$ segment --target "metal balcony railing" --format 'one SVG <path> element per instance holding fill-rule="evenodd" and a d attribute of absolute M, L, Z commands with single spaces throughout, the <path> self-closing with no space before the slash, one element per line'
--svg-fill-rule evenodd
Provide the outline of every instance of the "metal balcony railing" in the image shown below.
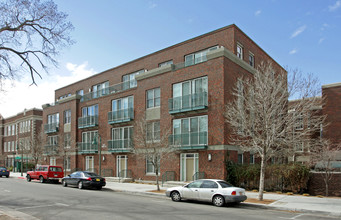
<path fill-rule="evenodd" d="M 98 126 L 98 115 L 94 115 L 96 116 L 87 116 L 78 118 L 78 128 L 85 128 L 94 127 Z"/>
<path fill-rule="evenodd" d="M 133 148 L 133 143 L 131 139 L 124 139 L 122 140 L 109 140 L 108 143 L 108 151 L 115 152 L 130 152 Z"/>
<path fill-rule="evenodd" d="M 137 87 L 137 82 L 134 78 L 134 80 L 127 81 L 119 83 L 114 85 L 97 91 L 88 93 L 83 95 L 82 99 L 79 101 L 83 102 L 87 101 L 101 97 L 111 94 L 127 90 L 133 88 Z"/>
<path fill-rule="evenodd" d="M 126 108 L 128 109 L 124 109 L 116 111 L 108 112 L 108 123 L 111 124 L 125 122 L 130 121 L 134 119 L 134 109 L 132 108 Z"/>
<path fill-rule="evenodd" d="M 170 98 L 168 102 L 169 108 L 169 114 L 173 114 L 181 112 L 191 111 L 195 110 L 204 109 L 208 107 L 208 97 L 207 92 L 202 92 L 200 93 L 196 93 L 188 95 L 171 98 Z"/>
<path fill-rule="evenodd" d="M 177 134 L 173 134 L 169 136 L 169 145 L 179 148 L 181 150 L 201 149 L 206 149 L 207 147 L 207 138 L 208 134 L 206 130 L 205 132 L 197 132 L 189 133 Z"/>
<path fill-rule="evenodd" d="M 44 127 L 44 133 L 47 133 L 45 134 L 51 133 L 58 132 L 59 128 L 59 123 L 52 123 L 48 124 L 45 124 Z"/>
<path fill-rule="evenodd" d="M 52 145 L 48 145 L 44 146 L 44 154 L 47 155 L 57 155 L 58 153 L 58 145 L 54 144 Z"/>
<path fill-rule="evenodd" d="M 90 143 L 86 142 L 79 142 L 77 143 L 78 151 L 78 152 L 83 153 L 96 153 L 98 152 L 98 148 L 97 144 Z"/>

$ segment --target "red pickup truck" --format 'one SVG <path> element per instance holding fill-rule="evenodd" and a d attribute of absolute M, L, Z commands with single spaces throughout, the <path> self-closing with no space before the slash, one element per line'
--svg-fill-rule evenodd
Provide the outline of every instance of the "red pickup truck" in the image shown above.
<path fill-rule="evenodd" d="M 64 177 L 63 168 L 59 166 L 42 165 L 37 167 L 35 171 L 28 171 L 27 174 L 26 178 L 29 183 L 32 179 L 36 179 L 38 180 L 42 183 L 51 181 L 56 182 L 58 182 Z"/>

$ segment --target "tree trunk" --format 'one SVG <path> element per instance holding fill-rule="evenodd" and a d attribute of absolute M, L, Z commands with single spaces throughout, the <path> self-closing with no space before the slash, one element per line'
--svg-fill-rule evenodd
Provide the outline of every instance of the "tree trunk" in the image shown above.
<path fill-rule="evenodd" d="M 158 168 L 156 168 L 156 179 L 157 191 L 160 191 L 159 181 L 159 177 L 158 179 L 159 176 L 158 173 Z"/>
<path fill-rule="evenodd" d="M 262 201 L 263 199 L 264 184 L 265 176 L 265 165 L 266 167 L 265 160 L 265 156 L 262 156 L 261 159 L 261 163 L 260 178 L 259 189 L 258 200 Z"/>

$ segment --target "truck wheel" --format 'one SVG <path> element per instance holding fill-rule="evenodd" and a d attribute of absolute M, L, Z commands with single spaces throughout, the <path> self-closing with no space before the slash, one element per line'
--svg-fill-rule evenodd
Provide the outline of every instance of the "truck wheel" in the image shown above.
<path fill-rule="evenodd" d="M 40 183 L 44 183 L 45 181 L 43 176 L 40 176 L 39 181 L 40 179 Z"/>
<path fill-rule="evenodd" d="M 29 181 L 30 183 L 31 179 L 30 174 L 29 176 L 28 174 L 26 178 L 28 183 Z"/>

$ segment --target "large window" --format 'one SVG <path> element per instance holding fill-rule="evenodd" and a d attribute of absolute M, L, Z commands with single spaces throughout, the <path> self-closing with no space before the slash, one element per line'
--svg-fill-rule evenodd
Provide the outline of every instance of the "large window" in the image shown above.
<path fill-rule="evenodd" d="M 132 88 L 137 86 L 137 81 L 136 83 L 135 76 L 137 75 L 145 72 L 144 68 L 143 70 L 140 70 L 136 72 L 125 75 L 124 75 L 122 79 L 123 83 L 123 87 L 124 91 L 126 89 Z"/>
<path fill-rule="evenodd" d="M 31 132 L 30 131 L 31 126 L 31 122 L 30 120 L 26 120 L 28 121 L 19 122 L 18 129 L 19 129 L 19 133 Z"/>
<path fill-rule="evenodd" d="M 170 61 L 166 61 L 159 64 L 159 67 L 161 67 L 173 64 L 173 60 L 168 60 Z"/>
<path fill-rule="evenodd" d="M 112 130 L 112 134 L 113 148 L 127 148 L 131 147 L 132 143 L 133 127 L 121 127 L 119 128 L 113 128 Z"/>
<path fill-rule="evenodd" d="M 153 164 L 153 162 L 154 158 L 149 158 L 151 159 L 146 158 L 146 174 L 154 174 L 152 175 L 156 174 L 155 167 Z M 158 174 L 160 174 L 160 159 L 159 157 L 158 162 L 157 160 L 159 171 L 158 169 Z"/>
<path fill-rule="evenodd" d="M 108 92 L 109 92 L 107 88 L 109 87 L 109 83 L 108 81 L 103 83 L 102 83 L 92 86 L 93 96 L 93 98 L 101 97 L 102 96 L 108 94 Z"/>
<path fill-rule="evenodd" d="M 66 156 L 65 160 L 64 161 L 64 168 L 66 171 L 70 171 L 71 169 L 71 160 L 70 156 Z"/>
<path fill-rule="evenodd" d="M 250 51 L 249 56 L 249 65 L 253 67 L 255 66 L 255 63 L 254 56 Z"/>
<path fill-rule="evenodd" d="M 302 113 L 300 114 L 296 114 L 295 117 L 296 117 L 295 128 L 297 130 L 303 130 L 304 125 L 303 124 L 303 115 Z"/>
<path fill-rule="evenodd" d="M 58 144 L 58 136 L 57 135 L 55 136 L 48 136 L 48 145 L 55 146 L 59 145 Z"/>
<path fill-rule="evenodd" d="M 59 124 L 59 113 L 54 114 L 48 115 L 48 124 L 55 124 L 53 123 Z"/>
<path fill-rule="evenodd" d="M 83 107 L 82 110 L 82 115 L 83 117 L 92 116 L 97 116 L 98 114 L 98 106 L 97 104 L 95 105 L 90 106 L 86 107 Z"/>
<path fill-rule="evenodd" d="M 68 110 L 64 111 L 64 124 L 68 124 L 71 123 L 71 110 Z"/>
<path fill-rule="evenodd" d="M 147 132 L 147 141 L 151 142 L 154 141 L 160 141 L 160 121 L 156 121 L 156 122 L 147 123 L 147 130 L 146 134 Z"/>
<path fill-rule="evenodd" d="M 189 66 L 192 65 L 206 61 L 207 61 L 207 57 L 206 56 L 208 52 L 214 50 L 218 49 L 218 46 L 215 46 L 210 48 L 194 53 L 190 54 L 185 56 L 185 66 Z"/>
<path fill-rule="evenodd" d="M 127 109 L 133 109 L 134 107 L 134 103 L 133 96 L 129 96 L 129 97 L 122 98 L 120 99 L 112 100 L 112 110 L 113 112 Z"/>
<path fill-rule="evenodd" d="M 94 145 L 98 143 L 98 139 L 97 141 L 98 135 L 97 136 L 98 132 L 97 130 L 95 131 L 91 131 L 83 132 L 82 135 L 82 142 L 85 143 L 89 143 Z"/>
<path fill-rule="evenodd" d="M 71 134 L 69 133 L 64 133 L 64 148 L 70 148 L 71 146 Z"/>
<path fill-rule="evenodd" d="M 147 90 L 147 108 L 159 107 L 160 105 L 160 88 L 154 88 L 156 89 Z"/>

